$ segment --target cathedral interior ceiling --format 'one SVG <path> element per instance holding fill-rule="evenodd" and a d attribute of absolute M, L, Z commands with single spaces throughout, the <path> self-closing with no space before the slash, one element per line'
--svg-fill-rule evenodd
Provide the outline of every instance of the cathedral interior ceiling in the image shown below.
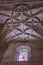
<path fill-rule="evenodd" d="M 28 1 L 30 2 L 13 2 L 12 0 L 12 4 L 10 1 L 9 4 L 7 0 L 7 2 L 0 2 L 0 39 L 3 40 L 9 41 L 12 40 L 23 40 L 21 41 L 30 40 L 43 40 L 43 1 L 36 1 L 36 2 L 33 0 L 32 2 Z"/>

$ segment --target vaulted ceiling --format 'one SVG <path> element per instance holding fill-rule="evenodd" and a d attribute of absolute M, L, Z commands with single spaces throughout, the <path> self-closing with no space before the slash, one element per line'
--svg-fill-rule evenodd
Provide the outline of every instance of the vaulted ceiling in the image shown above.
<path fill-rule="evenodd" d="M 25 41 L 29 40 L 27 41 L 31 40 L 34 41 L 39 40 L 43 40 L 43 1 L 36 1 L 32 0 L 34 1 L 20 2 L 15 2 L 11 1 L 13 2 L 10 1 L 0 2 L 0 40 L 3 41 L 1 40 L 12 41 L 10 40 L 19 41 Z"/>

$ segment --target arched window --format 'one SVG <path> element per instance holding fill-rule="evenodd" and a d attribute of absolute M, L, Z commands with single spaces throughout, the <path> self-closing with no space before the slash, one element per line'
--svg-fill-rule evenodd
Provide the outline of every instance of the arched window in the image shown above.
<path fill-rule="evenodd" d="M 31 55 L 31 48 L 25 45 L 21 45 L 23 46 L 20 46 L 16 49 L 17 53 L 17 61 L 30 61 Z"/>
<path fill-rule="evenodd" d="M 22 49 L 19 51 L 18 60 L 19 61 L 28 61 L 28 50 L 24 49 Z"/>

